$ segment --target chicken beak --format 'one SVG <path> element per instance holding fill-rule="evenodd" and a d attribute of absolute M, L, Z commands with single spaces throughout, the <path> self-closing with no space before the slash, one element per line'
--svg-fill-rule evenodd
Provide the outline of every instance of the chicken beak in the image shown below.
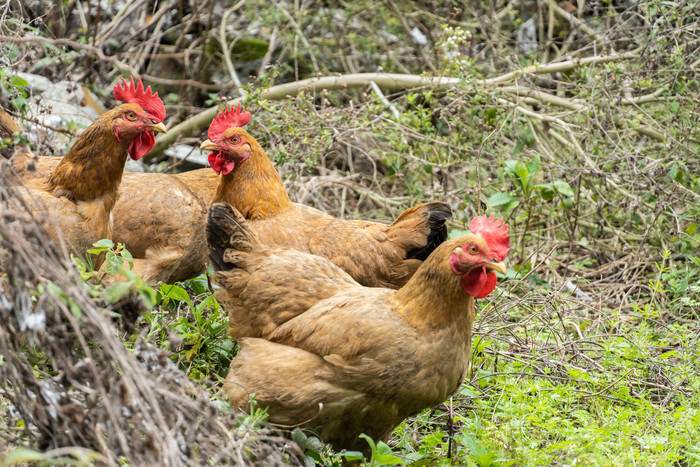
<path fill-rule="evenodd" d="M 205 141 L 201 143 L 200 148 L 203 151 L 215 151 L 219 149 L 219 146 L 209 140 L 205 140 Z"/>
<path fill-rule="evenodd" d="M 499 272 L 505 275 L 507 271 L 507 269 L 504 263 L 502 262 L 498 262 L 500 263 L 490 263 L 486 264 L 486 269 L 489 271 L 494 271 Z"/>
<path fill-rule="evenodd" d="M 167 133 L 167 129 L 165 125 L 162 122 L 151 126 L 150 129 L 155 132 L 160 133 Z"/>

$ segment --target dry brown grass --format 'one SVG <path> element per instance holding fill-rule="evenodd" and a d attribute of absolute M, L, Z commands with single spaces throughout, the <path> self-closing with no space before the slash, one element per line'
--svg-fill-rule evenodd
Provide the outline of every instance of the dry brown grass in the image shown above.
<path fill-rule="evenodd" d="M 0 271 L 0 286 L 4 292 L 0 296 L 0 393 L 7 415 L 3 415 L 0 443 L 11 447 L 24 446 L 44 452 L 44 458 L 69 457 L 111 466 L 126 460 L 132 465 L 269 465 L 295 459 L 298 454 L 284 439 L 265 429 L 253 431 L 240 426 L 234 415 L 222 413 L 205 386 L 198 385 L 175 366 L 166 353 L 146 344 L 137 344 L 133 352 L 124 346 L 108 310 L 98 307 L 67 257 L 49 239 L 16 195 L 6 161 L 0 161 Z"/>

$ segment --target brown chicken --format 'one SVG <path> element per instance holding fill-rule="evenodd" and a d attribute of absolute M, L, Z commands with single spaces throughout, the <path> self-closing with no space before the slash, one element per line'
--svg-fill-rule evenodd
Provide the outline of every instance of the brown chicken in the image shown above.
<path fill-rule="evenodd" d="M 112 211 L 113 219 L 112 239 L 125 245 L 134 258 L 134 272 L 150 283 L 164 282 L 171 283 L 188 279 L 204 272 L 207 262 L 207 249 L 205 235 L 206 206 L 180 179 L 168 174 L 127 173 L 122 176 L 118 199 Z M 37 155 L 27 152 L 20 152 L 12 159 L 13 167 L 25 183 L 43 182 L 61 163 L 63 158 Z M 6 138 L 19 128 L 5 112 L 0 112 L 0 136 Z M 103 278 L 108 283 L 121 280 L 119 276 Z M 94 146 L 99 149 L 100 144 Z"/>
<path fill-rule="evenodd" d="M 240 352 L 233 360 L 222 391 L 234 406 L 246 410 L 250 407 L 249 396 L 254 394 L 259 407 L 268 407 L 269 421 L 281 425 L 310 427 L 335 448 L 366 451 L 367 444 L 357 436 L 364 432 L 376 440 L 386 440 L 397 425 L 408 416 L 442 402 L 457 390 L 465 376 L 470 361 L 471 331 L 475 315 L 475 297 L 482 298 L 494 290 L 497 280 L 494 271 L 505 273 L 504 259 L 509 249 L 508 225 L 485 216 L 475 218 L 470 225 L 471 233 L 442 243 L 428 257 L 408 283 L 398 290 L 363 287 L 326 259 L 306 253 L 263 246 L 248 227 L 249 223 L 225 202 L 212 206 L 207 225 L 210 260 L 216 272 L 213 281 L 221 287 L 214 295 L 229 314 L 231 336 L 239 340 Z"/>
<path fill-rule="evenodd" d="M 250 114 L 240 107 L 224 109 L 211 124 L 208 132 L 209 140 L 202 143 L 201 148 L 214 151 L 209 155 L 209 163 L 221 177 L 211 203 L 228 202 L 250 221 L 249 225 L 263 244 L 291 248 L 325 257 L 351 275 L 357 281 L 364 286 L 397 288 L 406 283 L 426 257 L 447 238 L 446 220 L 452 216 L 448 204 L 441 202 L 426 203 L 404 211 L 391 225 L 372 222 L 337 219 L 314 208 L 291 202 L 279 175 L 258 142 L 241 127 L 250 122 Z"/>
<path fill-rule="evenodd" d="M 125 163 L 128 156 L 136 160 L 148 153 L 154 144 L 154 132 L 166 132 L 165 126 L 161 123 L 165 115 L 165 109 L 161 100 L 148 88 L 144 90 L 142 81 L 135 85 L 132 77 L 130 85 L 124 80 L 123 85 L 115 85 L 113 92 L 115 98 L 125 103 L 101 116 L 80 135 L 69 151 L 45 179 L 24 180 L 26 186 L 21 188 L 24 197 L 36 214 L 47 214 L 44 224 L 55 241 L 65 240 L 73 251 L 81 255 L 99 239 L 112 237 L 111 213 L 117 199 Z M 20 149 L 12 158 L 18 160 L 30 160 L 33 156 L 25 149 Z"/>

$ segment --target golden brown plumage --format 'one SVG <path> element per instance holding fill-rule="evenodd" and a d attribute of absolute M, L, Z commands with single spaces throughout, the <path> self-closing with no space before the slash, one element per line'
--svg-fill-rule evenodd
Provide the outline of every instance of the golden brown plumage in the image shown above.
<path fill-rule="evenodd" d="M 226 203 L 212 206 L 207 225 L 210 259 L 216 271 L 213 281 L 221 287 L 214 296 L 229 313 L 231 336 L 238 339 L 241 351 L 233 360 L 223 391 L 234 406 L 246 410 L 249 406 L 249 395 L 254 394 L 259 407 L 269 407 L 269 420 L 277 425 L 314 427 L 323 439 L 338 449 L 366 450 L 366 443 L 356 437 L 364 432 L 376 440 L 386 440 L 394 428 L 407 416 L 440 403 L 458 389 L 469 364 L 472 326 L 475 314 L 474 296 L 484 297 L 495 288 L 495 271 L 506 272 L 502 262 L 508 250 L 507 227 L 483 216 L 472 222 L 474 233 L 444 242 L 435 249 L 406 284 L 399 290 L 363 287 L 343 271 L 324 258 L 297 251 L 265 247 L 255 237 L 247 222 Z"/>
<path fill-rule="evenodd" d="M 161 281 L 170 283 L 194 277 L 204 271 L 207 261 L 207 250 L 204 229 L 207 206 L 179 178 L 166 174 L 128 173 L 113 179 L 105 179 L 105 174 L 115 173 L 112 167 L 100 174 L 98 165 L 83 163 L 69 170 L 58 168 L 64 165 L 64 158 L 38 156 L 25 151 L 17 154 L 12 160 L 14 169 L 25 183 L 51 185 L 64 180 L 88 178 L 96 188 L 115 190 L 114 184 L 121 179 L 119 195 L 112 198 L 114 223 L 111 231 L 104 231 L 105 235 L 125 245 L 134 258 L 134 271 L 150 283 Z M 79 141 L 81 145 L 101 150 L 101 143 L 97 141 L 86 131 Z M 156 94 L 151 96 L 150 92 L 142 91 L 147 99 L 160 101 Z M 107 282 L 121 279 L 118 277 L 106 277 Z M 129 136 L 122 130 L 119 134 L 122 139 Z M 143 152 L 144 148 L 137 147 L 133 149 Z M 122 144 L 132 148 L 126 140 Z"/>
<path fill-rule="evenodd" d="M 48 214 L 45 224 L 55 240 L 65 239 L 73 251 L 81 255 L 99 239 L 111 237 L 111 212 L 117 200 L 119 186 L 130 145 L 143 131 L 164 131 L 162 124 L 147 123 L 144 129 L 125 121 L 124 115 L 144 111 L 136 104 L 123 104 L 100 117 L 82 133 L 66 155 L 45 180 L 36 179 L 26 181 L 26 187 L 21 189 L 26 200 L 32 204 L 34 213 L 44 212 Z M 122 129 L 121 141 L 115 137 L 115 126 Z M 25 149 L 15 157 L 28 154 Z"/>
<path fill-rule="evenodd" d="M 228 202 L 250 221 L 249 225 L 262 243 L 290 248 L 323 256 L 347 272 L 363 286 L 397 288 L 406 283 L 421 263 L 447 236 L 445 221 L 452 216 L 449 206 L 442 202 L 426 203 L 407 210 L 389 225 L 372 222 L 337 219 L 313 208 L 291 202 L 279 175 L 258 142 L 240 126 L 248 122 L 250 114 L 244 111 L 228 109 L 222 112 L 210 126 L 209 137 L 216 140 L 203 142 L 200 148 L 215 151 L 208 157 L 212 167 L 221 172 L 221 179 L 213 196 L 212 203 Z"/>
<path fill-rule="evenodd" d="M 26 201 L 30 203 L 35 215 L 44 215 L 45 225 L 56 241 L 65 240 L 73 251 L 81 255 L 99 239 L 112 237 L 112 225 L 111 214 L 118 197 L 118 191 L 127 157 L 140 158 L 152 148 L 154 140 L 153 132 L 166 132 L 165 126 L 160 121 L 165 117 L 165 109 L 157 94 L 153 95 L 150 89 L 144 90 L 141 81 L 136 86 L 132 78 L 131 85 L 118 83 L 113 90 L 117 99 L 127 102 L 101 116 L 81 134 L 68 152 L 45 177 L 24 177 L 25 186 L 20 188 Z M 35 156 L 23 147 L 13 157 L 13 161 L 19 161 L 29 168 Z"/>
<path fill-rule="evenodd" d="M 207 250 L 204 232 L 207 204 L 179 177 L 169 174 L 125 172 L 123 176 L 118 199 L 112 212 L 114 221 L 112 236 L 114 241 L 124 244 L 134 258 L 134 272 L 139 275 L 148 283 L 173 283 L 197 276 L 205 270 L 207 261 Z M 52 168 L 57 166 L 62 158 L 45 156 L 16 157 L 12 161 L 14 169 L 25 182 L 32 180 L 42 180 Z M 215 175 L 212 183 L 216 184 L 216 175 L 210 168 L 200 171 Z M 106 278 L 107 282 L 120 278 Z"/>

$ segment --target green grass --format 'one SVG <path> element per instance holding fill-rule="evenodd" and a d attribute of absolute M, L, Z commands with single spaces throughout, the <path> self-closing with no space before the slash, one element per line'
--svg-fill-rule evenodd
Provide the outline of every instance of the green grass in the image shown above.
<path fill-rule="evenodd" d="M 577 303 L 566 292 L 555 296 L 540 288 L 519 282 L 517 277 L 499 285 L 505 291 L 482 309 L 476 325 L 472 371 L 452 401 L 452 421 L 449 416 L 449 401 L 404 422 L 396 430 L 388 446 L 380 444 L 371 465 L 390 465 L 394 455 L 408 465 L 447 465 L 458 464 L 484 466 L 537 465 L 696 465 L 700 451 L 700 350 L 697 323 L 661 322 L 665 318 L 637 307 L 627 312 L 602 308 L 594 314 L 581 313 Z M 204 289 L 206 281 L 201 277 L 178 286 L 161 285 L 159 306 L 144 317 L 146 338 L 174 351 L 173 357 L 191 377 L 219 379 L 225 375 L 235 347 L 226 334 L 227 316 Z M 311 457 L 326 465 L 339 465 L 340 455 L 323 450 L 317 440 L 295 435 Z M 252 417 L 259 422 L 264 412 Z M 173 338 L 180 342 L 173 350 Z M 453 445 L 447 458 L 450 438 Z"/>

